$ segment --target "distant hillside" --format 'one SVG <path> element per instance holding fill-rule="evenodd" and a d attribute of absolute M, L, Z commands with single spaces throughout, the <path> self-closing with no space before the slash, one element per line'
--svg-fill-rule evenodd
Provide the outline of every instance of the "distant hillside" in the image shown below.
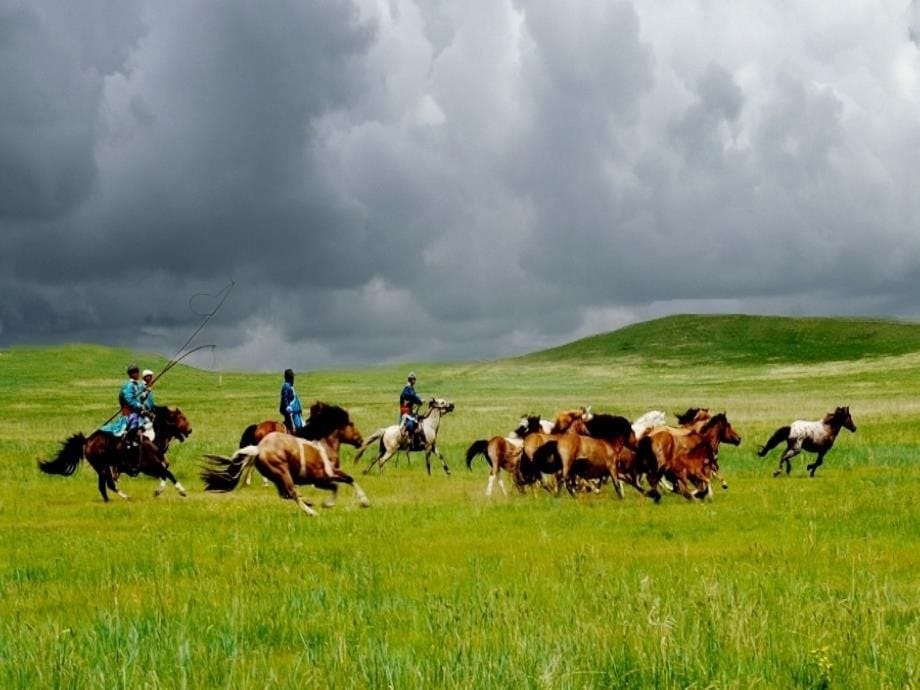
<path fill-rule="evenodd" d="M 638 355 L 650 361 L 714 362 L 747 364 L 766 363 L 839 361 L 920 352 L 920 324 L 867 318 L 801 318 L 737 315 L 677 315 L 631 325 L 615 331 L 589 337 L 558 347 L 534 353 L 521 358 L 526 361 L 575 360 L 604 359 Z"/>

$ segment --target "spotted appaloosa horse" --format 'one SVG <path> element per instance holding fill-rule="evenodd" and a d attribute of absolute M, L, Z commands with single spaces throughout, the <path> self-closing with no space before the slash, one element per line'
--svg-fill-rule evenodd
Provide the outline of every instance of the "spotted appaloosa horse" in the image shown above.
<path fill-rule="evenodd" d="M 791 470 L 791 458 L 797 455 L 803 450 L 817 454 L 817 459 L 806 467 L 812 477 L 827 453 L 832 447 L 841 427 L 855 433 L 857 429 L 848 407 L 838 407 L 819 421 L 810 421 L 796 420 L 788 426 L 779 427 L 759 451 L 757 456 L 764 457 L 782 441 L 786 441 L 787 447 L 780 457 L 779 464 L 773 475 L 775 477 L 781 474 L 784 462 L 787 475 Z"/>

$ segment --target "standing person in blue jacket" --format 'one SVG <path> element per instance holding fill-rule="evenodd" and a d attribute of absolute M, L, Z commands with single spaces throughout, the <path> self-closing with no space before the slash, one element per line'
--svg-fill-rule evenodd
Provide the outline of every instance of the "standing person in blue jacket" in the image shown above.
<path fill-rule="evenodd" d="M 293 434 L 303 426 L 302 411 L 301 403 L 293 387 L 295 375 L 291 368 L 284 370 L 284 382 L 281 388 L 279 410 L 283 417 L 285 426 L 288 432 Z"/>
<path fill-rule="evenodd" d="M 416 376 L 414 372 L 409 372 L 407 379 L 407 385 L 403 388 L 399 398 L 400 420 L 400 426 L 406 430 L 411 441 L 415 433 L 418 425 L 414 412 L 414 408 L 423 402 L 416 392 L 414 387 L 416 380 Z"/>

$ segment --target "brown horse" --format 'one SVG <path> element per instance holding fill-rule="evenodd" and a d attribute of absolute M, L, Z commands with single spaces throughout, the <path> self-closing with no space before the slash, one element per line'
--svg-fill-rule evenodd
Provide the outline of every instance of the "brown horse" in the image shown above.
<path fill-rule="evenodd" d="M 778 467 L 773 473 L 773 477 L 780 476 L 784 462 L 787 475 L 791 470 L 790 459 L 804 450 L 818 455 L 815 462 L 805 466 L 812 478 L 817 468 L 823 463 L 824 457 L 832 447 L 841 427 L 855 433 L 857 429 L 850 414 L 849 407 L 837 407 L 834 412 L 828 413 L 821 421 L 794 421 L 791 425 L 780 427 L 758 452 L 758 456 L 763 457 L 782 441 L 786 441 L 787 447 L 781 456 Z"/>
<path fill-rule="evenodd" d="M 523 418 L 517 428 L 508 436 L 495 436 L 487 440 L 481 439 L 473 442 L 466 451 L 466 460 L 468 469 L 472 470 L 472 461 L 478 455 L 483 455 L 490 465 L 490 474 L 485 495 L 490 498 L 496 480 L 503 494 L 508 495 L 500 474 L 503 469 L 510 475 L 519 491 L 524 492 L 524 487 L 540 480 L 539 472 L 534 472 L 530 462 L 522 463 L 523 439 L 530 434 L 539 431 L 544 427 L 539 416 L 531 415 Z"/>
<path fill-rule="evenodd" d="M 309 419 L 297 436 L 275 431 L 269 433 L 257 444 L 241 448 L 230 458 L 214 455 L 205 455 L 209 462 L 201 472 L 206 491 L 227 492 L 236 488 L 245 470 L 251 465 L 276 486 L 280 497 L 293 500 L 312 517 L 317 515 L 311 503 L 300 497 L 296 485 L 309 485 L 332 492 L 332 496 L 323 503 L 324 507 L 334 506 L 339 482 L 353 486 L 361 507 L 369 506 L 367 496 L 354 479 L 341 470 L 339 451 L 342 444 L 361 447 L 362 437 L 344 408 L 317 402 L 311 407 Z"/>
<path fill-rule="evenodd" d="M 623 497 L 622 480 L 631 481 L 625 466 L 631 461 L 632 453 L 636 447 L 636 434 L 630 421 L 624 417 L 606 414 L 596 414 L 585 420 L 579 420 L 572 424 L 566 432 L 544 442 L 533 452 L 533 463 L 542 473 L 555 472 L 557 476 L 557 487 L 563 483 L 573 496 L 578 479 L 601 480 L 610 476 L 618 496 Z"/>
<path fill-rule="evenodd" d="M 696 423 L 694 429 L 662 427 L 653 430 L 639 442 L 636 458 L 637 471 L 645 474 L 652 488 L 646 494 L 658 501 L 662 498 L 657 486 L 666 477 L 674 483 L 674 489 L 689 499 L 711 496 L 710 478 L 718 469 L 718 447 L 723 442 L 738 446 L 741 440 L 723 412 Z M 694 493 L 690 491 L 690 482 L 698 490 Z"/>
<path fill-rule="evenodd" d="M 105 502 L 109 500 L 107 488 L 126 500 L 128 496 L 117 487 L 117 480 L 123 472 L 134 476 L 140 472 L 161 480 L 154 496 L 159 496 L 165 488 L 167 479 L 171 481 L 181 495 L 186 497 L 186 490 L 170 471 L 166 453 L 172 439 L 183 441 L 193 432 L 187 419 L 180 409 L 157 406 L 153 408 L 153 421 L 154 441 L 144 438 L 137 448 L 126 449 L 125 440 L 98 430 L 86 437 L 82 434 L 75 434 L 62 443 L 61 449 L 53 460 L 40 460 L 37 467 L 46 474 L 73 476 L 84 457 L 98 474 L 98 488 Z"/>

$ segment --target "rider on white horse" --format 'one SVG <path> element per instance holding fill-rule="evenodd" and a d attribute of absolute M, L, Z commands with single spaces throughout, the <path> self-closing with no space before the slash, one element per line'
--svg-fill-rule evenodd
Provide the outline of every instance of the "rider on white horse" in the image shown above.
<path fill-rule="evenodd" d="M 414 408 L 423 402 L 416 392 L 414 387 L 416 380 L 416 376 L 414 372 L 409 372 L 407 379 L 407 384 L 402 391 L 399 398 L 400 422 L 400 430 L 405 432 L 411 440 L 414 436 L 418 428 L 418 420 L 414 413 Z"/>

